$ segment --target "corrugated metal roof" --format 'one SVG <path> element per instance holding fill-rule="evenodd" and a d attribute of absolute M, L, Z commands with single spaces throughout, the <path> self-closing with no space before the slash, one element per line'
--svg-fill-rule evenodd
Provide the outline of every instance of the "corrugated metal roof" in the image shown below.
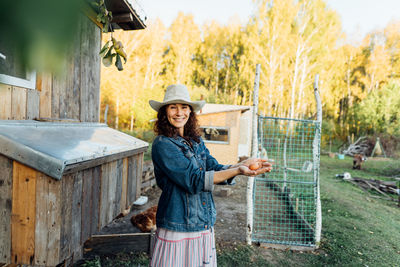
<path fill-rule="evenodd" d="M 132 156 L 138 150 L 147 150 L 148 143 L 116 130 L 109 128 L 107 125 L 99 123 L 55 123 L 31 121 L 0 121 L 0 153 L 57 179 L 61 179 L 65 168 L 68 165 L 109 157 L 123 152 L 125 156 L 132 152 Z"/>
<path fill-rule="evenodd" d="M 228 112 L 235 111 L 243 111 L 250 110 L 251 106 L 230 105 L 223 104 L 205 104 L 204 106 L 198 115 L 214 113 Z"/>

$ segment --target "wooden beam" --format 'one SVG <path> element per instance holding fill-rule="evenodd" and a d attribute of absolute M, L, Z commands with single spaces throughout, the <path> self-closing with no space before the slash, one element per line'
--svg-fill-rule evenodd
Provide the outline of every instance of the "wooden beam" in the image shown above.
<path fill-rule="evenodd" d="M 12 96 L 11 91 L 12 93 L 12 87 L 8 85 L 4 84 L 0 84 L 0 119 L 3 120 L 10 120 L 11 118 L 11 102 Z"/>
<path fill-rule="evenodd" d="M 4 156 L 0 155 L 0 241 L 0 262 L 9 263 L 11 259 L 11 223 L 12 201 L 12 181 L 13 165 L 12 160 Z"/>
<path fill-rule="evenodd" d="M 260 247 L 265 248 L 272 248 L 282 250 L 287 250 L 304 251 L 313 251 L 317 248 L 315 247 L 307 247 L 303 246 L 287 245 L 280 244 L 264 243 L 260 243 Z"/>
<path fill-rule="evenodd" d="M 12 202 L 11 233 L 12 240 L 11 241 L 11 259 L 12 263 L 21 264 L 28 264 L 33 265 L 34 261 L 35 247 L 35 233 L 36 189 L 36 177 L 37 173 L 35 170 L 13 160 L 13 179 Z"/>
<path fill-rule="evenodd" d="M 154 238 L 155 233 L 132 233 L 128 234 L 123 234 L 101 235 L 95 235 L 90 238 L 84 245 L 85 256 L 94 255 L 114 254 L 122 252 L 150 252 L 150 248 Z"/>
<path fill-rule="evenodd" d="M 133 17 L 131 13 L 124 13 L 120 14 L 117 14 L 113 15 L 112 22 L 113 23 L 120 23 L 131 22 L 133 21 Z"/>
<path fill-rule="evenodd" d="M 51 107 L 52 101 L 51 102 L 52 88 L 52 75 L 47 73 L 40 73 L 42 74 L 38 75 L 40 83 L 37 83 L 37 90 L 40 91 L 39 110 L 39 117 L 51 117 L 51 111 L 52 105 Z"/>
<path fill-rule="evenodd" d="M 60 242 L 61 226 L 64 222 L 61 217 L 61 188 L 62 182 L 54 179 L 42 173 L 38 172 L 36 186 L 36 215 L 35 238 L 35 265 L 48 266 L 56 266 L 60 260 Z"/>
<path fill-rule="evenodd" d="M 24 120 L 26 119 L 26 115 L 27 95 L 27 89 L 21 87 L 17 87 L 13 86 L 12 89 L 11 110 L 11 118 L 14 120 Z"/>

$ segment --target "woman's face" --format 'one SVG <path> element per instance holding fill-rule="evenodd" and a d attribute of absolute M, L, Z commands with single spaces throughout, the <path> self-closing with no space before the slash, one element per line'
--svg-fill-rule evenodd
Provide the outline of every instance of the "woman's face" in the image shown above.
<path fill-rule="evenodd" d="M 169 104 L 166 109 L 167 117 L 170 124 L 175 127 L 179 129 L 179 132 L 182 137 L 184 133 L 184 127 L 188 120 L 191 112 L 190 106 L 186 104 Z"/>

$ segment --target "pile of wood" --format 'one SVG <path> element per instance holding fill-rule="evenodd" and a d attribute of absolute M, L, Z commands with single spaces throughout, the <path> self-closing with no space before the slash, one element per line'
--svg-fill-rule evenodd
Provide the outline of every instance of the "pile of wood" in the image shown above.
<path fill-rule="evenodd" d="M 362 137 L 360 137 L 357 141 L 349 145 L 349 146 L 347 149 L 343 150 L 343 154 L 350 155 L 348 156 L 353 156 L 356 154 L 369 155 L 370 150 L 371 150 L 369 142 L 366 136 Z"/>
<path fill-rule="evenodd" d="M 350 182 L 355 185 L 362 189 L 363 191 L 367 193 L 372 197 L 376 197 L 378 196 L 371 195 L 370 192 L 371 190 L 376 192 L 380 194 L 382 196 L 378 198 L 383 198 L 388 200 L 397 201 L 397 196 L 398 194 L 400 198 L 400 190 L 396 185 L 397 181 L 385 181 L 372 179 L 368 179 L 357 177 L 353 177 L 345 176 L 344 175 L 343 180 Z"/>
<path fill-rule="evenodd" d="M 150 189 L 154 186 L 156 185 L 156 181 L 154 173 L 154 167 L 152 163 L 152 161 L 145 161 L 143 164 L 142 182 L 141 185 L 141 194 L 144 194 Z"/>

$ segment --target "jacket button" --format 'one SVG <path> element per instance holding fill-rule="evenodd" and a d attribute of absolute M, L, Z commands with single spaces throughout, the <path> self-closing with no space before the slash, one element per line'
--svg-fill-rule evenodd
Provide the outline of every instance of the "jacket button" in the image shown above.
<path fill-rule="evenodd" d="M 207 203 L 204 202 L 201 204 L 205 205 Z"/>
<path fill-rule="evenodd" d="M 207 229 L 207 225 L 205 225 L 205 229 Z"/>
<path fill-rule="evenodd" d="M 201 168 L 200 166 L 200 170 L 203 170 L 202 166 Z"/>

